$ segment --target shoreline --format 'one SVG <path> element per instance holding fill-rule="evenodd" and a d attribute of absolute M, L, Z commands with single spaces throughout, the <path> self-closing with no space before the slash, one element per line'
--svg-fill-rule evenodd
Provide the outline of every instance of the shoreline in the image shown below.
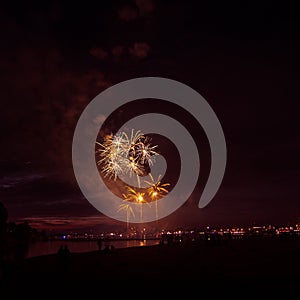
<path fill-rule="evenodd" d="M 84 253 L 92 251 L 97 251 L 99 246 L 96 240 L 46 240 L 42 241 L 37 241 L 29 245 L 29 249 L 26 258 L 34 257 L 44 255 L 51 254 L 55 254 L 58 250 L 59 246 L 64 245 L 68 245 L 70 251 L 78 253 Z M 160 240 L 158 239 L 108 239 L 102 241 L 102 249 L 107 245 L 111 246 L 112 244 L 116 248 L 141 247 L 149 246 L 158 244 Z"/>
<path fill-rule="evenodd" d="M 290 240 L 266 239 L 268 240 L 233 240 L 227 243 L 216 244 L 200 242 L 191 242 L 138 247 L 120 248 L 108 253 L 94 251 L 82 253 L 71 253 L 70 259 L 64 267 L 59 263 L 58 256 L 54 254 L 28 258 L 24 261 L 11 278 L 10 283 L 12 287 L 27 286 L 33 283 L 45 288 L 49 286 L 74 286 L 84 288 L 95 287 L 100 284 L 119 284 L 125 287 L 129 284 L 137 284 L 146 287 L 148 283 L 155 282 L 156 286 L 170 286 L 179 288 L 182 284 L 194 287 L 217 286 L 230 289 L 245 286 L 252 289 L 259 287 L 268 288 L 273 287 L 277 289 L 297 287 L 300 277 L 300 239 Z"/>

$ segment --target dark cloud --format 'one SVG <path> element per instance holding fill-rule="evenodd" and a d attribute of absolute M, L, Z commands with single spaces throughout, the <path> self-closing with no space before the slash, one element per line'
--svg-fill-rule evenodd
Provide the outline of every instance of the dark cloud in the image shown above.
<path fill-rule="evenodd" d="M 99 215 L 87 216 L 86 217 L 73 215 L 67 217 L 59 216 L 55 217 L 51 216 L 35 217 L 30 218 L 25 218 L 18 220 L 21 222 L 27 222 L 31 226 L 39 230 L 43 230 L 43 229 L 56 232 L 65 231 L 84 230 L 93 229 L 97 229 L 101 228 L 103 231 L 111 229 L 120 228 L 116 226 L 116 221 L 112 219 L 108 219 L 107 217 Z M 118 225 L 122 225 L 121 221 Z"/>
<path fill-rule="evenodd" d="M 129 48 L 129 51 L 132 56 L 140 59 L 145 58 L 148 56 L 150 50 L 150 46 L 147 43 L 143 42 L 135 42 L 131 48 Z"/>
<path fill-rule="evenodd" d="M 94 56 L 100 60 L 104 60 L 108 58 L 108 52 L 103 49 L 99 47 L 95 48 L 93 48 L 90 50 L 90 54 Z"/>
<path fill-rule="evenodd" d="M 113 47 L 111 53 L 112 51 L 112 55 L 116 58 L 120 58 L 121 56 L 124 52 L 124 46 L 118 45 Z"/>
<path fill-rule="evenodd" d="M 46 163 L 69 161 L 68 154 L 71 144 L 73 132 L 78 118 L 83 109 L 96 94 L 111 85 L 102 72 L 96 68 L 85 70 L 81 68 L 65 66 L 68 57 L 59 50 L 55 41 L 49 37 L 43 44 L 36 40 L 22 41 L 5 49 L 1 49 L 1 58 L 0 65 L 5 74 L 1 93 L 5 110 L 1 110 L 1 119 L 3 123 L 1 134 L 5 139 L 5 143 L 10 145 L 10 150 L 6 147 L 2 147 L 3 151 L 2 157 L 7 159 L 12 157 L 24 160 L 35 160 L 39 158 Z M 29 33 L 18 27 L 14 27 L 14 32 L 18 38 Z M 96 53 L 99 57 L 100 50 Z"/>
<path fill-rule="evenodd" d="M 140 16 L 144 16 L 154 11 L 155 7 L 153 1 L 151 0 L 135 0 L 135 2 L 139 10 L 139 14 Z"/>
<path fill-rule="evenodd" d="M 1 178 L 0 179 L 0 189 L 6 189 L 13 188 L 21 184 L 28 183 L 44 178 L 45 175 L 43 174 L 26 174 L 22 176 L 21 175 L 17 176 L 4 176 Z"/>
<path fill-rule="evenodd" d="M 135 20 L 138 16 L 138 10 L 135 6 L 127 4 L 119 9 L 118 14 L 120 19 L 129 22 Z"/>
<path fill-rule="evenodd" d="M 145 17 L 154 11 L 155 7 L 153 1 L 149 0 L 135 0 L 135 2 L 133 3 L 128 3 L 124 5 L 121 6 L 118 11 L 118 15 L 120 19 L 124 21 L 129 22 L 136 20 L 136 19 L 141 17 Z"/>

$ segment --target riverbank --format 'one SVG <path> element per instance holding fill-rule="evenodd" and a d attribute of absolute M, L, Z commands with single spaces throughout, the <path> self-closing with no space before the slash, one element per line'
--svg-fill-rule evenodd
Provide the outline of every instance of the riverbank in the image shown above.
<path fill-rule="evenodd" d="M 300 239 L 275 239 L 252 239 L 224 241 L 218 243 L 192 242 L 148 246 L 117 249 L 109 253 L 93 251 L 86 253 L 71 253 L 69 260 L 63 269 L 56 255 L 51 255 L 29 258 L 19 267 L 7 285 L 11 291 L 22 286 L 24 290 L 29 289 L 33 285 L 46 289 L 50 287 L 71 288 L 92 288 L 110 285 L 117 287 L 124 287 L 131 285 L 137 288 L 153 286 L 170 286 L 174 288 L 200 288 L 213 287 L 225 289 L 244 287 L 252 290 L 261 287 L 267 287 L 270 291 L 282 288 L 288 292 L 297 288 L 300 278 Z"/>
<path fill-rule="evenodd" d="M 57 240 L 39 241 L 32 243 L 29 247 L 28 252 L 26 257 L 28 258 L 52 254 L 56 254 L 58 250 L 61 245 L 66 245 L 72 253 L 77 253 L 90 252 L 97 251 L 99 246 L 98 244 L 98 240 L 64 240 L 60 239 L 62 240 Z M 140 246 L 151 246 L 159 243 L 159 239 L 106 239 L 108 240 L 103 240 L 102 245 L 103 249 L 107 245 L 111 245 L 118 249 L 123 248 L 135 247 Z"/>

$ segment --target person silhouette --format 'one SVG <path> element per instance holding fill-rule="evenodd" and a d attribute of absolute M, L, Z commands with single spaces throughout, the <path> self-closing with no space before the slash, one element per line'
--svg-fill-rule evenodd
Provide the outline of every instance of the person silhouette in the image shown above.
<path fill-rule="evenodd" d="M 108 245 L 106 245 L 103 251 L 103 253 L 107 254 L 111 252 L 110 246 Z"/>
<path fill-rule="evenodd" d="M 61 271 L 65 272 L 68 269 L 69 265 L 70 249 L 69 251 L 68 245 L 61 245 L 59 248 L 58 252 L 57 252 L 59 260 L 59 264 Z"/>
<path fill-rule="evenodd" d="M 68 245 L 64 245 L 63 251 L 64 255 L 65 258 L 68 259 L 70 255 L 70 251 Z"/>
<path fill-rule="evenodd" d="M 97 242 L 98 246 L 98 252 L 100 253 L 102 249 L 102 238 L 99 238 Z"/>
<path fill-rule="evenodd" d="M 57 253 L 58 253 L 58 255 L 62 254 L 63 252 L 64 247 L 65 246 L 61 245 L 60 246 Z"/>

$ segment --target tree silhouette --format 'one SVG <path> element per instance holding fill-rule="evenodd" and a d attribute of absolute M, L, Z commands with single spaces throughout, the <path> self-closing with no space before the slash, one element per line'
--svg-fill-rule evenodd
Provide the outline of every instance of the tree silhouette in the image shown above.
<path fill-rule="evenodd" d="M 6 207 L 2 204 L 4 203 L 0 202 L 0 226 L 6 223 L 6 222 L 8 218 L 8 213 Z"/>
<path fill-rule="evenodd" d="M 22 263 L 26 256 L 32 237 L 35 237 L 37 233 L 36 229 L 34 229 L 26 222 L 18 224 L 11 222 L 7 222 L 8 218 L 8 213 L 6 208 L 0 201 L 0 281 L 9 279 L 11 276 L 13 271 Z"/>
<path fill-rule="evenodd" d="M 5 262 L 7 238 L 7 225 L 8 213 L 6 207 L 0 201 L 0 282 L 5 276 Z"/>

